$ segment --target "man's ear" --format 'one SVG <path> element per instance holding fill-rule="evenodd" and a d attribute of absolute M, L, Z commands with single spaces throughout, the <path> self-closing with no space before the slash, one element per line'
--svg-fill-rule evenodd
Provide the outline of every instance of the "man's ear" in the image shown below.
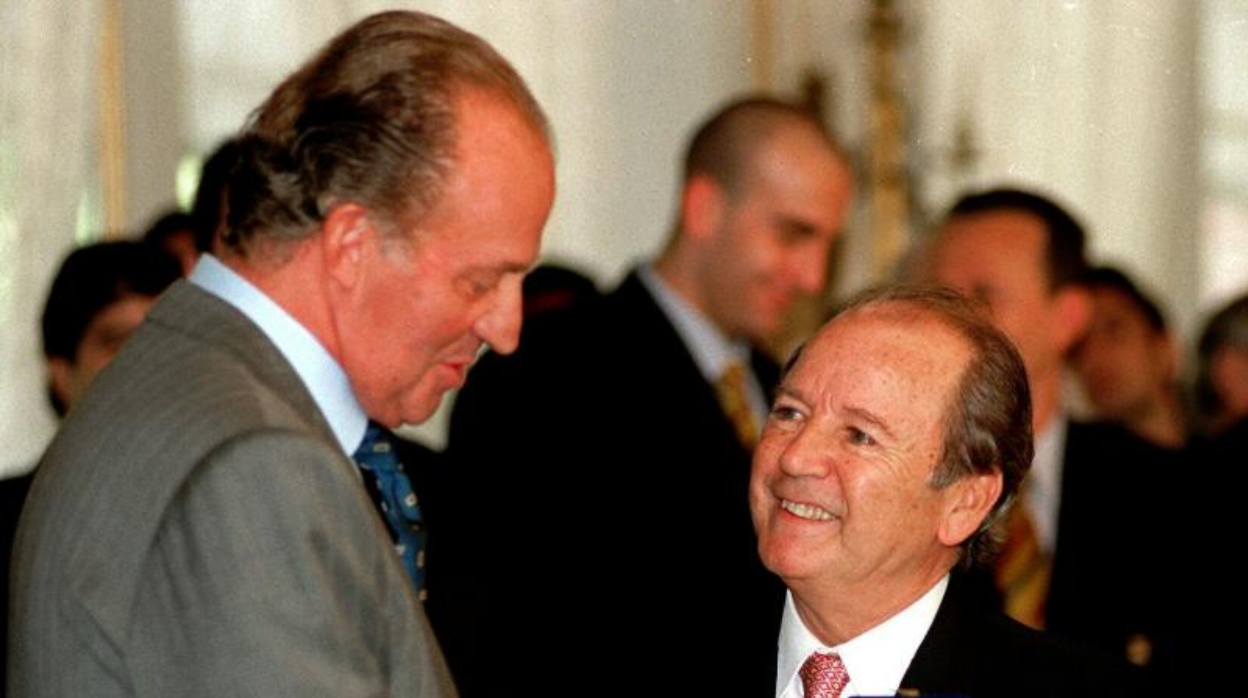
<path fill-rule="evenodd" d="M 704 240 L 712 236 L 721 226 L 727 202 L 726 193 L 719 183 L 707 175 L 696 175 L 691 178 L 682 191 L 681 206 L 681 213 L 685 234 L 696 240 Z"/>
<path fill-rule="evenodd" d="M 1093 306 L 1091 293 L 1085 287 L 1078 285 L 1068 285 L 1057 290 L 1052 300 L 1055 316 L 1053 325 L 1054 341 L 1061 355 L 1065 356 L 1084 335 L 1092 318 Z"/>
<path fill-rule="evenodd" d="M 367 210 L 359 204 L 349 202 L 331 207 L 321 226 L 320 245 L 327 272 L 337 283 L 346 288 L 352 288 L 358 280 L 363 266 L 367 241 L 378 233 Z"/>
<path fill-rule="evenodd" d="M 995 505 L 1002 491 L 1002 475 L 998 468 L 989 473 L 979 473 L 961 477 L 947 487 L 947 507 L 938 534 L 939 542 L 948 547 L 956 547 L 968 538 L 976 531 Z"/>

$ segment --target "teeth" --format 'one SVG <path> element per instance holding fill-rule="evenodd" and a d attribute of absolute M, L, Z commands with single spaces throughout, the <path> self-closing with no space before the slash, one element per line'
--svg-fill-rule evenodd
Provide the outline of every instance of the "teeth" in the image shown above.
<path fill-rule="evenodd" d="M 831 513 L 819 507 L 810 504 L 794 502 L 787 500 L 782 500 L 781 507 L 785 510 L 801 518 L 818 521 L 829 521 L 835 518 Z"/>

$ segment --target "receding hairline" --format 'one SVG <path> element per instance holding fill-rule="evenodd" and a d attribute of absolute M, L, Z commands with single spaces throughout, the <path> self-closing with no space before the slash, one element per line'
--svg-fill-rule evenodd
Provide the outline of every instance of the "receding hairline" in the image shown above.
<path fill-rule="evenodd" d="M 799 105 L 772 98 L 750 98 L 735 102 L 723 108 L 701 125 L 691 138 L 685 152 L 682 177 L 686 183 L 699 176 L 710 177 L 730 191 L 741 191 L 761 154 L 768 151 L 781 137 L 797 134 L 806 134 L 823 147 L 843 169 L 849 170 L 847 160 L 834 138 L 818 120 L 817 116 Z"/>
<path fill-rule="evenodd" d="M 924 322 L 930 327 L 938 327 L 959 348 L 961 356 L 957 374 L 949 384 L 949 393 L 942 418 L 947 423 L 959 394 L 961 385 L 978 354 L 978 350 L 974 341 L 958 323 L 956 318 L 945 314 L 941 309 L 927 305 L 922 300 L 909 298 L 878 298 L 848 309 L 838 314 L 824 326 L 815 339 L 832 330 L 837 323 L 858 318 L 862 319 L 877 318 L 909 332 L 920 332 L 925 329 L 921 326 Z"/>
<path fill-rule="evenodd" d="M 921 324 L 938 327 L 960 348 L 962 355 L 958 373 L 951 384 L 952 393 L 949 400 L 956 399 L 958 388 L 977 354 L 976 345 L 952 317 L 945 316 L 939 309 L 927 306 L 918 300 L 902 298 L 880 298 L 845 310 L 827 322 L 811 341 L 816 341 L 830 332 L 840 323 L 857 319 L 878 319 L 909 332 L 920 332 L 924 330 Z"/>

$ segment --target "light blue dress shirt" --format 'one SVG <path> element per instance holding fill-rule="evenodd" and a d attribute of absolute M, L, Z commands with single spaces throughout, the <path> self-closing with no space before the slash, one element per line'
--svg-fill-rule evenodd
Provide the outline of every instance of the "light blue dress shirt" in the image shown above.
<path fill-rule="evenodd" d="M 341 366 L 312 333 L 264 293 L 213 256 L 204 253 L 189 277 L 190 282 L 234 307 L 256 324 L 291 365 L 309 391 L 314 401 L 325 417 L 343 453 L 350 458 L 363 439 L 368 419 L 353 392 L 349 379 Z"/>

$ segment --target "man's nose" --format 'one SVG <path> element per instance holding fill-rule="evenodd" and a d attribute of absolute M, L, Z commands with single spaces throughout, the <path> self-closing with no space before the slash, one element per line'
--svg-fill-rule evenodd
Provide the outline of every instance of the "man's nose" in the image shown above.
<path fill-rule="evenodd" d="M 523 319 L 521 286 L 518 282 L 505 284 L 499 291 L 496 303 L 477 321 L 476 332 L 480 339 L 487 343 L 493 351 L 503 355 L 513 353 L 518 346 Z"/>

